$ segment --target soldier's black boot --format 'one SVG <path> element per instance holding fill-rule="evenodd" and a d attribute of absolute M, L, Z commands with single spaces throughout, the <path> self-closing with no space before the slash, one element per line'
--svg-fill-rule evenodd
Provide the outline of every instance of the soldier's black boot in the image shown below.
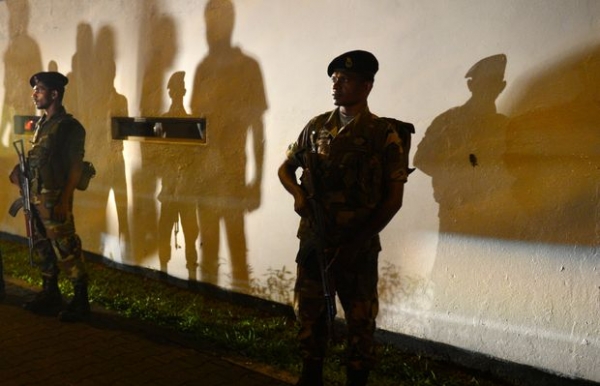
<path fill-rule="evenodd" d="M 323 361 L 311 359 L 312 360 L 304 360 L 303 363 L 302 372 L 300 378 L 296 384 L 296 386 L 323 386 Z"/>
<path fill-rule="evenodd" d="M 80 322 L 88 319 L 91 311 L 89 303 L 87 287 L 87 280 L 76 281 L 74 285 L 74 296 L 65 310 L 59 313 L 58 317 L 61 322 Z"/>
<path fill-rule="evenodd" d="M 58 284 L 58 280 L 56 276 L 52 277 L 43 276 L 42 292 L 37 293 L 34 299 L 23 304 L 23 308 L 34 313 L 53 316 L 58 314 L 62 307 L 62 298 Z"/>
<path fill-rule="evenodd" d="M 362 369 L 358 370 L 357 369 L 347 368 L 347 375 L 346 386 L 366 386 L 368 379 L 370 371 Z"/>

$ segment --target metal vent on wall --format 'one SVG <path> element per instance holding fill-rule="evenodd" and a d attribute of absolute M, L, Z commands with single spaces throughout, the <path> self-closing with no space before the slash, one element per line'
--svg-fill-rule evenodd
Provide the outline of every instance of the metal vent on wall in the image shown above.
<path fill-rule="evenodd" d="M 176 118 L 154 117 L 112 117 L 112 138 L 124 140 L 146 140 L 144 139 L 163 141 L 181 141 L 202 143 L 206 143 L 206 120 L 203 118 Z"/>

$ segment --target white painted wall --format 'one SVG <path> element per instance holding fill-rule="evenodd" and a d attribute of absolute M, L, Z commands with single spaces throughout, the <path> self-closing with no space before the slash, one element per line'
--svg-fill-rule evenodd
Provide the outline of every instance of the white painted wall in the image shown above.
<path fill-rule="evenodd" d="M 260 207 L 244 213 L 247 262 L 251 269 L 251 293 L 288 302 L 294 268 L 296 217 L 292 210 L 292 200 L 280 186 L 275 173 L 287 147 L 310 117 L 332 108 L 326 67 L 331 58 L 344 51 L 359 48 L 372 51 L 381 62 L 370 104 L 372 112 L 413 122 L 418 130 L 413 140 L 413 156 L 427 130 L 458 130 L 450 142 L 436 141 L 426 160 L 443 153 L 443 145 L 477 156 L 480 164 L 473 168 L 464 157 L 432 166 L 443 176 L 435 197 L 431 177 L 417 169 L 406 186 L 405 207 L 382 234 L 380 327 L 438 341 L 568 375 L 600 381 L 599 340 L 600 279 L 598 269 L 598 147 L 600 67 L 595 65 L 600 53 L 600 2 L 589 0 L 472 1 L 236 0 L 233 44 L 259 64 L 268 106 L 264 116 L 264 163 Z M 95 191 L 78 193 L 77 220 L 85 248 L 121 262 L 159 269 L 156 233 L 152 231 L 152 218 L 162 208 L 156 197 L 161 185 L 148 184 L 148 176 L 188 169 L 199 173 L 190 188 L 204 198 L 217 199 L 226 209 L 239 203 L 214 197 L 217 191 L 205 181 L 215 170 L 232 194 L 236 191 L 224 172 L 236 166 L 215 161 L 210 139 L 212 119 L 209 115 L 209 144 L 205 146 L 125 141 L 123 149 L 107 140 L 107 99 L 93 99 L 99 92 L 94 79 L 110 84 L 111 77 L 97 69 L 116 63 L 115 90 L 126 98 L 129 116 L 142 114 L 142 89 L 146 78 L 154 85 L 146 94 L 157 114 L 167 109 L 169 101 L 165 88 L 171 72 L 186 71 L 186 105 L 189 111 L 196 67 L 208 53 L 203 0 L 5 0 L 0 2 L 0 52 L 6 53 L 17 37 L 30 36 L 40 50 L 40 59 L 29 53 L 0 67 L 1 75 L 10 74 L 2 89 L 3 112 L 11 114 L 8 92 L 22 87 L 24 100 L 28 98 L 29 65 L 45 67 L 53 59 L 64 73 L 72 71 L 78 24 L 85 22 L 101 53 L 82 68 L 87 81 L 79 100 L 92 105 L 88 121 L 88 154 L 105 174 L 93 182 Z M 443 112 L 464 104 L 471 95 L 464 75 L 477 61 L 495 54 L 506 54 L 506 87 L 495 102 L 499 112 L 512 120 L 494 132 L 501 140 L 490 143 L 480 135 L 492 126 L 476 110 L 458 110 L 435 121 Z M 129 192 L 128 213 L 130 238 L 119 237 L 114 191 Z M 222 225 L 219 286 L 239 289 L 239 283 L 230 283 L 230 248 Z M 1 163 L 7 174 L 14 163 L 11 128 L 2 124 Z M 186 279 L 184 248 L 173 248 L 167 272 Z M 23 234 L 22 221 L 0 213 L 2 231 Z M 218 106 L 228 107 L 236 90 L 230 77 L 218 85 L 226 91 Z M 17 192 L 0 178 L 0 198 L 6 207 Z M 126 185 L 118 182 L 118 161 L 124 153 Z M 11 33 L 9 14 L 18 15 L 18 34 Z M 99 38 L 102 27 L 112 33 L 114 43 Z M 249 161 L 247 183 L 257 173 Z M 146 159 L 145 174 L 139 175 L 142 155 Z M 244 148 L 251 149 L 251 141 L 240 140 Z M 26 83 L 12 84 L 18 74 Z"/>

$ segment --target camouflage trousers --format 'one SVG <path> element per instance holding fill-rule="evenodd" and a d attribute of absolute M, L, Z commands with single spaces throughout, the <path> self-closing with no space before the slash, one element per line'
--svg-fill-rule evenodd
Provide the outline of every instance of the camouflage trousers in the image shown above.
<path fill-rule="evenodd" d="M 56 277 L 61 270 L 71 282 L 83 281 L 87 279 L 87 275 L 84 264 L 81 240 L 76 233 L 73 214 L 70 212 L 63 223 L 52 219 L 52 210 L 56 200 L 51 197 L 36 197 L 32 203 L 35 209 L 33 232 L 34 246 L 37 255 L 36 264 L 40 269 L 43 277 Z"/>
<path fill-rule="evenodd" d="M 378 279 L 378 251 L 371 248 L 361 253 L 353 264 L 345 264 L 344 260 L 335 262 L 329 272 L 331 297 L 337 296 L 343 309 L 348 331 L 347 340 L 347 366 L 357 370 L 374 368 L 376 360 L 374 334 L 376 327 L 376 318 L 379 308 L 377 287 Z M 298 339 L 302 358 L 306 360 L 321 360 L 325 357 L 328 341 L 327 317 L 320 269 L 314 248 L 302 241 L 297 260 L 297 276 L 295 288 L 295 307 L 299 324 Z"/>

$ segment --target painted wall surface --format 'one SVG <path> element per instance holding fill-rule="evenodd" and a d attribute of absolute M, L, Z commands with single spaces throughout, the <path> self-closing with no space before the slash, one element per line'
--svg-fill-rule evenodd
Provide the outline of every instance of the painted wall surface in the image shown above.
<path fill-rule="evenodd" d="M 373 112 L 415 123 L 411 160 L 417 168 L 406 187 L 404 207 L 382 234 L 380 328 L 442 342 L 571 376 L 600 381 L 600 274 L 599 270 L 600 64 L 600 2 L 592 0 L 469 1 L 357 0 L 234 0 L 230 10 L 221 1 L 163 0 L 0 0 L 1 94 L 0 167 L 7 174 L 14 164 L 12 115 L 33 114 L 27 78 L 36 71 L 54 67 L 70 76 L 66 105 L 88 128 L 87 156 L 99 171 L 87 192 L 77 192 L 76 221 L 86 249 L 122 263 L 159 269 L 180 278 L 207 282 L 283 302 L 291 301 L 298 217 L 292 211 L 292 199 L 280 186 L 276 173 L 288 145 L 312 116 L 333 108 L 325 66 L 343 51 L 360 48 L 372 51 L 381 63 L 369 104 Z M 156 116 L 167 114 L 177 99 L 168 80 L 176 71 L 185 71 L 184 110 L 170 114 L 207 117 L 207 145 L 132 140 L 116 141 L 110 138 L 110 116 Z M 18 192 L 0 178 L 1 231 L 24 234 L 22 218 L 10 218 L 5 210 Z"/>

